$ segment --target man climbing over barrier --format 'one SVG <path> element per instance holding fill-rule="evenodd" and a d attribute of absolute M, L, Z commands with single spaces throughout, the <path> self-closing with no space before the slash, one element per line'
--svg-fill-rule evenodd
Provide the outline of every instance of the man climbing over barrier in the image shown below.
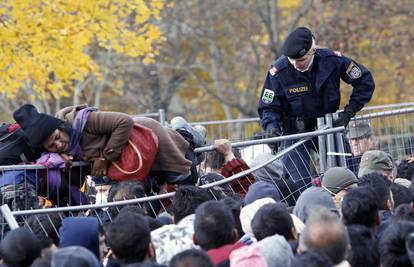
<path fill-rule="evenodd" d="M 315 42 L 315 37 L 309 29 L 304 27 L 299 27 L 289 34 L 283 45 L 283 55 L 272 64 L 267 74 L 258 104 L 258 111 L 262 128 L 272 136 L 278 136 L 313 131 L 317 125 L 317 118 L 329 113 L 334 113 L 339 109 L 340 101 L 340 80 L 352 85 L 353 89 L 348 103 L 340 113 L 338 118 L 334 122 L 334 126 L 347 126 L 350 120 L 371 98 L 375 87 L 374 80 L 369 70 L 362 65 L 338 52 L 325 48 L 317 48 Z M 310 159 L 309 150 L 317 148 L 317 143 L 312 139 L 285 156 L 282 160 L 285 166 L 285 175 L 291 177 L 302 187 L 309 183 L 311 174 L 308 167 Z M 282 148 L 288 147 L 299 140 L 283 141 Z"/>

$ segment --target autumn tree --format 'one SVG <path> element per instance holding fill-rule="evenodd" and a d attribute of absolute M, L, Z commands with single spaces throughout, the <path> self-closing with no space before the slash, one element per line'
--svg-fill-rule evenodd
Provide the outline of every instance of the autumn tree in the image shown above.
<path fill-rule="evenodd" d="M 160 0 L 103 0 L 85 1 L 81 0 L 65 1 L 43 0 L 4 0 L 0 4 L 0 92 L 4 97 L 12 99 L 19 95 L 30 95 L 33 101 L 37 97 L 44 99 L 48 97 L 53 97 L 57 99 L 70 96 L 77 84 L 87 81 L 90 76 L 98 80 L 103 78 L 105 72 L 93 59 L 90 54 L 91 47 L 96 47 L 110 54 L 119 54 L 128 57 L 138 58 L 145 63 L 152 63 L 158 52 L 156 48 L 163 39 L 161 30 L 153 23 L 160 20 L 160 11 L 164 6 L 164 2 Z"/>

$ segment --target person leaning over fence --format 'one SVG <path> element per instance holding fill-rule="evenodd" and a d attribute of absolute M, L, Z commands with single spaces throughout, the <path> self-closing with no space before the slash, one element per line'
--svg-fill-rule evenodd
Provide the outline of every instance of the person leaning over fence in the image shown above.
<path fill-rule="evenodd" d="M 354 87 L 348 103 L 339 114 L 339 118 L 334 121 L 334 126 L 347 126 L 351 118 L 371 99 L 375 86 L 373 77 L 368 69 L 354 60 L 343 55 L 339 52 L 324 48 L 318 48 L 315 43 L 315 37 L 309 28 L 299 27 L 289 34 L 283 45 L 283 56 L 279 57 L 270 67 L 265 80 L 258 105 L 258 111 L 262 128 L 271 135 L 276 136 L 313 131 L 317 125 L 317 118 L 337 111 L 340 104 L 340 83 L 341 79 Z M 301 179 L 305 179 L 305 186 L 311 175 L 308 166 L 310 161 L 309 150 L 316 147 L 317 142 L 311 140 L 282 158 L 287 170 L 286 175 L 290 175 L 302 188 L 304 184 Z M 283 141 L 283 147 L 287 147 L 298 140 Z"/>
<path fill-rule="evenodd" d="M 162 179 L 168 182 L 193 183 L 195 179 L 194 175 L 190 172 L 193 162 L 185 157 L 187 152 L 190 148 L 191 133 L 188 133 L 186 139 L 176 131 L 165 129 L 157 122 L 153 120 L 145 126 L 135 123 L 131 117 L 124 113 L 99 111 L 95 108 L 90 108 L 85 105 L 65 108 L 58 112 L 58 118 L 38 112 L 34 106 L 26 104 L 14 112 L 13 116 L 22 128 L 33 147 L 41 147 L 48 152 L 60 154 L 70 166 L 73 160 L 93 161 L 92 174 L 96 176 L 108 175 L 112 180 L 138 180 L 145 181 L 149 171 L 164 171 Z M 159 162 L 157 154 L 160 150 L 165 151 L 170 151 L 171 160 Z M 124 169 L 124 165 L 131 169 Z M 150 169 L 155 165 L 156 169 Z"/>

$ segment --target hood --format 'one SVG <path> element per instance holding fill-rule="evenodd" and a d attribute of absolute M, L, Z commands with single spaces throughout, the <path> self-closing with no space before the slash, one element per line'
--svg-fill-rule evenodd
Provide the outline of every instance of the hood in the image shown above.
<path fill-rule="evenodd" d="M 80 246 L 85 248 L 92 252 L 99 260 L 99 224 L 98 220 L 94 217 L 69 217 L 62 220 L 62 225 L 59 230 L 60 238 L 60 242 L 59 247 L 62 248 L 72 246 Z"/>

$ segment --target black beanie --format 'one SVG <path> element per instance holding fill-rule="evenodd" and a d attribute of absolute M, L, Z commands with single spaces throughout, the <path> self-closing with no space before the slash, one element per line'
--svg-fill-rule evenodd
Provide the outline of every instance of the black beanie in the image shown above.
<path fill-rule="evenodd" d="M 41 148 L 42 144 L 49 138 L 49 136 L 64 122 L 50 115 L 43 113 L 39 113 L 33 105 L 29 104 L 25 104 L 18 109 L 13 113 L 13 117 L 23 130 L 25 135 L 28 140 L 31 147 L 34 148 Z"/>
<path fill-rule="evenodd" d="M 2 257 L 7 266 L 30 266 L 33 261 L 41 255 L 41 246 L 39 240 L 29 229 L 22 227 L 9 231 L 1 242 L 0 248 Z"/>
<path fill-rule="evenodd" d="M 314 38 L 312 33 L 309 28 L 303 27 L 299 27 L 289 34 L 284 43 L 283 48 L 283 54 L 288 57 L 293 59 L 297 59 L 302 57 L 309 51 L 312 46 L 313 38 Z"/>

